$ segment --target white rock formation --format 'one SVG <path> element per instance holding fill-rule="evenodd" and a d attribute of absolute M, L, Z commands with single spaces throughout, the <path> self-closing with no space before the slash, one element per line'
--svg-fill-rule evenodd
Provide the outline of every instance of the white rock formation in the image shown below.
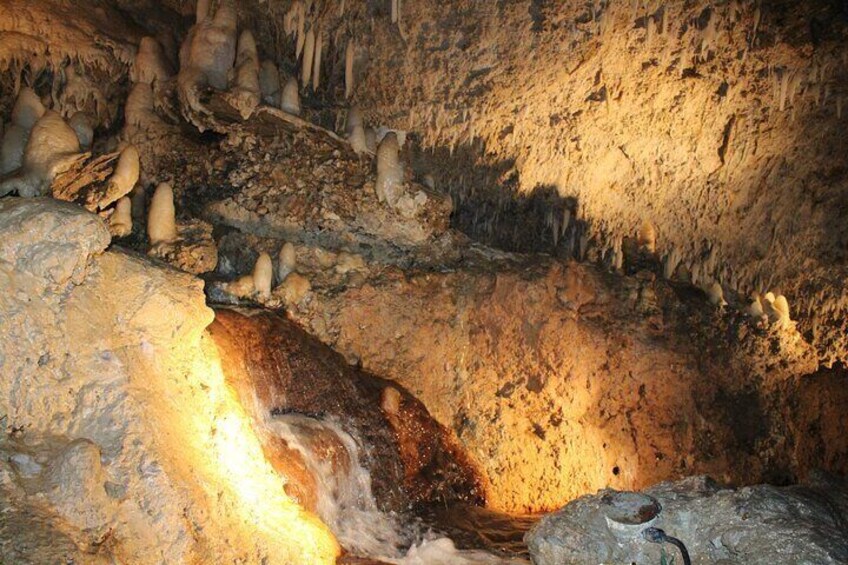
<path fill-rule="evenodd" d="M 254 266 L 253 275 L 254 287 L 260 299 L 266 299 L 270 297 L 272 286 L 274 272 L 271 258 L 268 254 L 263 252 L 259 256 Z"/>
<path fill-rule="evenodd" d="M 200 21 L 190 30 L 180 51 L 180 71 L 178 77 L 178 92 L 185 112 L 204 112 L 198 97 L 198 90 L 208 87 L 221 91 L 227 90 L 229 77 L 235 62 L 237 43 L 237 12 L 234 0 L 220 0 L 213 17 L 207 17 Z"/>
<path fill-rule="evenodd" d="M 315 32 L 313 28 L 310 28 L 306 35 L 303 54 L 301 77 L 301 82 L 304 86 L 305 90 L 310 83 L 313 67 L 313 61 L 315 53 Z"/>
<path fill-rule="evenodd" d="M 239 37 L 235 73 L 235 83 L 228 97 L 229 101 L 239 112 L 243 119 L 249 118 L 260 102 L 262 95 L 260 85 L 260 68 L 256 45 L 254 37 L 250 30 L 244 30 Z"/>
<path fill-rule="evenodd" d="M 138 53 L 135 60 L 131 74 L 131 79 L 136 83 L 140 82 L 152 85 L 160 84 L 173 76 L 173 71 L 163 51 L 162 47 L 156 39 L 151 37 L 143 37 L 140 42 Z"/>
<path fill-rule="evenodd" d="M 279 282 L 284 281 L 294 270 L 296 266 L 296 251 L 294 245 L 290 242 L 286 242 L 282 247 L 279 253 L 278 261 L 277 278 Z"/>
<path fill-rule="evenodd" d="M 364 128 L 360 125 L 356 125 L 348 136 L 348 140 L 350 143 L 353 150 L 358 154 L 362 154 L 368 152 L 367 141 Z"/>
<path fill-rule="evenodd" d="M 78 158 L 80 150 L 79 141 L 75 132 L 58 113 L 51 110 L 46 112 L 35 124 L 27 142 L 22 161 L 22 167 L 16 175 L 0 184 L 0 196 L 16 190 L 20 196 L 30 197 L 44 194 L 57 174 L 66 168 L 69 162 Z"/>
<path fill-rule="evenodd" d="M 151 87 L 148 83 L 139 82 L 134 85 L 129 94 L 124 110 L 125 124 L 143 130 L 147 130 L 162 122 L 154 109 L 154 101 L 153 92 Z"/>
<path fill-rule="evenodd" d="M 398 138 L 394 132 L 389 132 L 383 138 L 377 150 L 377 175 L 375 185 L 375 192 L 379 201 L 394 205 L 399 197 L 403 186 L 404 174 L 403 166 L 398 156 L 399 150 Z"/>
<path fill-rule="evenodd" d="M 151 200 L 147 226 L 148 236 L 151 245 L 155 246 L 159 244 L 171 242 L 177 238 L 175 214 L 175 208 L 173 196 L 173 190 L 169 183 L 160 183 L 157 187 Z"/>
<path fill-rule="evenodd" d="M 111 234 L 116 237 L 124 237 L 132 233 L 133 222 L 132 217 L 132 202 L 129 196 L 124 196 L 118 200 L 113 213 L 109 219 L 109 229 Z"/>
<path fill-rule="evenodd" d="M 354 60 L 356 47 L 353 39 L 352 38 L 348 40 L 345 52 L 345 97 L 349 98 L 352 96 L 355 85 L 354 83 L 355 79 L 354 70 Z"/>
<path fill-rule="evenodd" d="M 122 196 L 130 193 L 138 181 L 140 174 L 140 160 L 138 151 L 134 145 L 129 144 L 121 152 L 117 164 L 113 173 L 109 180 L 109 192 L 113 194 Z"/>
<path fill-rule="evenodd" d="M 301 111 L 299 92 L 297 79 L 291 76 L 287 81 L 283 89 L 280 108 L 284 111 L 294 115 L 300 115 Z"/>

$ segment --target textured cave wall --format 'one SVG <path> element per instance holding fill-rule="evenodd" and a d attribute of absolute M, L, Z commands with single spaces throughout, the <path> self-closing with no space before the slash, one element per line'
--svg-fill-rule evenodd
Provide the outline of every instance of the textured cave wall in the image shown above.
<path fill-rule="evenodd" d="M 844 276 L 848 233 L 845 226 L 846 156 L 843 137 L 846 123 L 846 11 L 837 2 L 614 2 L 435 2 L 411 0 L 404 2 L 399 26 L 379 11 L 352 30 L 368 48 L 367 73 L 355 97 L 371 121 L 418 132 L 421 146 L 432 151 L 417 159 L 416 168 L 434 174 L 438 185 L 451 191 L 458 206 L 455 222 L 475 237 L 501 247 L 607 260 L 648 221 L 656 228 L 658 257 L 678 255 L 683 259 L 676 275 L 703 286 L 719 280 L 727 292 L 777 291 L 786 294 L 804 337 L 814 344 L 825 364 L 846 356 Z"/>

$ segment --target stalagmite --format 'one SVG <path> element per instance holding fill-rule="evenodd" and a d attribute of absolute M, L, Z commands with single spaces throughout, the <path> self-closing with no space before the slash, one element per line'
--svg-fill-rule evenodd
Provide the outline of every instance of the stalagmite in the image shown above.
<path fill-rule="evenodd" d="M 273 268 L 272 261 L 269 255 L 263 252 L 259 256 L 254 266 L 253 275 L 254 286 L 260 298 L 269 298 L 271 293 L 273 274 Z"/>
<path fill-rule="evenodd" d="M 131 209 L 133 218 L 135 221 L 142 222 L 144 218 L 144 210 L 146 202 L 146 196 L 147 192 L 143 184 L 137 184 L 130 196 L 132 201 Z"/>
<path fill-rule="evenodd" d="M 0 184 L 0 196 L 16 190 L 20 196 L 30 197 L 44 194 L 57 174 L 65 169 L 69 163 L 79 157 L 80 146 L 76 133 L 56 111 L 48 110 L 36 123 L 30 135 L 23 155 L 21 169 L 17 174 Z"/>
<path fill-rule="evenodd" d="M 162 182 L 158 185 L 151 200 L 147 227 L 148 235 L 151 245 L 155 245 L 174 241 L 177 237 L 175 214 L 175 210 L 172 187 L 167 183 Z"/>
<path fill-rule="evenodd" d="M 31 88 L 25 87 L 20 90 L 11 114 L 11 122 L 19 126 L 28 132 L 32 130 L 37 121 L 45 114 L 45 108 L 37 94 Z"/>
<path fill-rule="evenodd" d="M 134 145 L 129 145 L 122 150 L 120 155 L 114 172 L 109 181 L 109 193 L 115 195 L 115 197 L 129 194 L 139 179 L 140 169 L 139 153 Z"/>
<path fill-rule="evenodd" d="M 234 281 L 226 285 L 227 291 L 236 296 L 242 298 L 252 296 L 256 290 L 253 273 L 248 275 L 245 275 Z"/>
<path fill-rule="evenodd" d="M 383 389 L 381 401 L 381 409 L 386 413 L 393 416 L 398 414 L 402 398 L 400 392 L 394 387 L 389 386 Z"/>
<path fill-rule="evenodd" d="M 124 237 L 128 235 L 132 232 L 132 210 L 131 199 L 127 195 L 118 200 L 113 213 L 109 219 L 109 229 L 113 236 L 118 237 Z"/>
<path fill-rule="evenodd" d="M 259 82 L 262 95 L 262 101 L 267 104 L 276 108 L 280 108 L 281 98 L 281 86 L 279 70 L 275 64 L 270 60 L 266 60 L 261 63 L 259 78 Z"/>
<path fill-rule="evenodd" d="M 297 273 L 291 273 L 281 285 L 282 291 L 282 295 L 286 303 L 291 304 L 299 304 L 304 299 L 311 289 L 311 284 L 307 278 Z"/>
<path fill-rule="evenodd" d="M 244 30 L 239 37 L 237 59 L 236 57 L 235 84 L 229 96 L 229 101 L 239 112 L 243 119 L 248 119 L 259 104 L 261 99 L 260 76 L 260 70 L 255 40 L 253 34 L 248 30 Z"/>
<path fill-rule="evenodd" d="M 352 38 L 348 40 L 345 53 L 345 97 L 348 98 L 352 97 L 354 86 L 354 67 L 355 45 L 354 41 Z"/>
<path fill-rule="evenodd" d="M 145 130 L 149 128 L 154 124 L 160 122 L 159 116 L 155 113 L 153 105 L 153 93 L 150 85 L 146 83 L 137 83 L 133 87 L 129 95 L 124 109 L 125 123 L 130 126 Z"/>
<path fill-rule="evenodd" d="M 287 241 L 282 247 L 279 253 L 277 275 L 278 281 L 282 282 L 293 272 L 296 266 L 296 251 L 294 245 Z"/>
<path fill-rule="evenodd" d="M 366 148 L 372 153 L 376 153 L 377 145 L 377 140 L 376 132 L 374 128 L 370 127 L 365 128 Z"/>
<path fill-rule="evenodd" d="M 93 138 L 94 134 L 91 120 L 85 112 L 77 112 L 69 119 L 69 124 L 76 134 L 79 141 L 80 146 L 82 150 L 86 151 L 90 149 L 93 143 Z"/>
<path fill-rule="evenodd" d="M 791 322 L 788 301 L 784 295 L 777 295 L 773 301 L 772 307 L 777 314 L 777 318 L 776 322 L 779 326 L 784 328 L 789 327 Z"/>
<path fill-rule="evenodd" d="M 169 79 L 173 73 L 163 51 L 162 47 L 157 40 L 151 37 L 145 37 L 140 40 L 139 48 L 131 75 L 133 82 L 143 82 L 151 85 L 161 83 Z"/>
<path fill-rule="evenodd" d="M 724 299 L 722 286 L 718 282 L 714 282 L 705 290 L 710 303 L 715 306 L 721 308 L 728 304 Z"/>
<path fill-rule="evenodd" d="M 4 175 L 12 172 L 20 168 L 22 164 L 25 149 L 29 136 L 28 131 L 22 127 L 16 124 L 11 124 L 6 129 L 0 149 L 0 175 Z"/>
<path fill-rule="evenodd" d="M 348 135 L 352 133 L 354 128 L 358 125 L 360 126 L 364 126 L 361 114 L 357 106 L 353 106 L 348 110 L 347 117 L 345 126 L 345 130 Z"/>
<path fill-rule="evenodd" d="M 287 80 L 287 81 L 283 89 L 280 108 L 284 111 L 294 115 L 300 115 L 301 111 L 299 96 L 298 83 L 296 78 L 292 77 Z"/>
<path fill-rule="evenodd" d="M 360 154 L 364 153 L 368 151 L 365 131 L 361 125 L 355 126 L 348 139 L 355 153 Z"/>
<path fill-rule="evenodd" d="M 361 255 L 347 252 L 340 252 L 334 268 L 338 273 L 343 274 L 353 271 L 362 271 L 366 269 L 365 259 Z"/>
<path fill-rule="evenodd" d="M 316 37 L 313 71 L 312 74 L 312 86 L 314 91 L 317 91 L 320 85 L 321 66 L 323 45 L 323 32 L 319 31 Z"/>
<path fill-rule="evenodd" d="M 315 35 L 314 31 L 311 27 L 306 36 L 302 64 L 301 82 L 305 88 L 309 85 L 312 74 L 313 61 L 315 52 Z"/>
<path fill-rule="evenodd" d="M 389 132 L 384 137 L 377 150 L 377 176 L 375 184 L 375 192 L 380 202 L 388 202 L 391 206 L 396 202 L 403 184 L 403 166 L 398 157 L 399 147 L 397 136 L 394 132 Z"/>
<path fill-rule="evenodd" d="M 208 17 L 198 23 L 190 30 L 180 51 L 180 71 L 178 77 L 178 91 L 183 110 L 187 114 L 204 111 L 197 91 L 208 86 L 219 91 L 227 90 L 229 76 L 235 63 L 237 35 L 237 14 L 234 0 L 221 0 L 212 18 Z"/>
<path fill-rule="evenodd" d="M 758 293 L 754 293 L 751 297 L 748 305 L 745 309 L 745 314 L 752 318 L 756 320 L 760 320 L 765 314 L 760 296 Z"/>

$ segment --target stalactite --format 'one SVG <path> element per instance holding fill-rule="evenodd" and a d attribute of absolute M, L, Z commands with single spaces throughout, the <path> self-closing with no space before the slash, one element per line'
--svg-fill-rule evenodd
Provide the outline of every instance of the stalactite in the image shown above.
<path fill-rule="evenodd" d="M 297 23 L 296 56 L 296 60 L 299 60 L 303 51 L 306 42 L 305 17 L 305 8 L 302 2 L 298 1 L 295 5 L 296 6 L 298 22 Z"/>
<path fill-rule="evenodd" d="M 315 36 L 314 29 L 310 28 L 306 35 L 302 64 L 301 82 L 303 86 L 305 90 L 310 83 L 312 71 L 315 46 Z"/>
<path fill-rule="evenodd" d="M 314 58 L 314 62 L 312 74 L 312 85 L 313 91 L 317 91 L 320 85 L 321 66 L 323 45 L 323 31 L 319 30 L 315 37 Z"/>
<path fill-rule="evenodd" d="M 354 65 L 355 45 L 354 41 L 351 37 L 347 43 L 345 55 L 345 97 L 348 98 L 352 97 L 354 86 Z"/>
<path fill-rule="evenodd" d="M 209 16 L 211 0 L 197 0 L 196 9 L 196 23 L 199 23 L 204 20 Z"/>

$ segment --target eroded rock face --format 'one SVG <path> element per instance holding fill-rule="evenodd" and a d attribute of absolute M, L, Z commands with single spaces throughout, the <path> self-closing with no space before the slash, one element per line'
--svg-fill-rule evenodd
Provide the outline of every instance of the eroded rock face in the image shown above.
<path fill-rule="evenodd" d="M 661 559 L 660 545 L 647 542 L 640 533 L 648 526 L 658 528 L 685 543 L 693 563 L 739 564 L 802 563 L 836 564 L 848 561 L 848 540 L 845 535 L 845 525 L 848 518 L 848 491 L 844 482 L 820 476 L 803 486 L 779 487 L 761 485 L 735 490 L 721 487 L 707 477 L 693 477 L 676 482 L 661 484 L 643 491 L 658 501 L 663 508 L 657 518 L 641 526 L 622 526 L 608 519 L 610 506 L 604 499 L 615 491 L 604 491 L 577 499 L 558 512 L 545 517 L 526 536 L 535 565 L 618 563 L 659 563 Z M 681 563 L 677 548 L 665 544 L 666 554 Z"/>
<path fill-rule="evenodd" d="M 214 345 L 203 332 L 214 316 L 206 306 L 199 280 L 121 252 L 101 252 L 109 242 L 108 229 L 98 218 L 70 204 L 34 199 L 0 201 L 0 325 L 4 329 L 0 353 L 0 454 L 0 500 L 21 518 L 0 529 L 7 543 L 0 544 L 0 560 L 16 561 L 20 554 L 52 556 L 62 548 L 93 555 L 92 563 L 103 558 L 135 563 L 234 560 L 248 552 L 258 561 L 268 554 L 287 562 L 332 562 L 338 550 L 331 534 L 312 516 L 302 511 L 283 492 L 283 480 L 265 463 L 260 446 L 235 398 L 227 391 Z M 62 532 L 54 540 L 17 531 L 32 526 Z"/>
<path fill-rule="evenodd" d="M 512 511 L 551 510 L 578 495 L 608 486 L 632 489 L 697 473 L 710 473 L 725 480 L 749 484 L 802 477 L 817 465 L 842 473 L 848 463 L 848 448 L 841 425 L 815 425 L 835 408 L 823 405 L 823 398 L 846 399 L 838 378 L 799 377 L 816 371 L 815 355 L 795 331 L 756 326 L 743 316 L 721 314 L 702 294 L 685 287 L 669 285 L 646 271 L 633 278 L 605 274 L 590 266 L 517 257 L 493 258 L 467 251 L 459 268 L 452 272 L 402 271 L 388 267 L 336 286 L 323 287 L 312 274 L 313 291 L 307 301 L 287 307 L 324 341 L 367 369 L 401 383 L 425 404 L 438 421 L 455 432 L 461 444 L 488 480 L 488 502 L 495 508 Z"/>

